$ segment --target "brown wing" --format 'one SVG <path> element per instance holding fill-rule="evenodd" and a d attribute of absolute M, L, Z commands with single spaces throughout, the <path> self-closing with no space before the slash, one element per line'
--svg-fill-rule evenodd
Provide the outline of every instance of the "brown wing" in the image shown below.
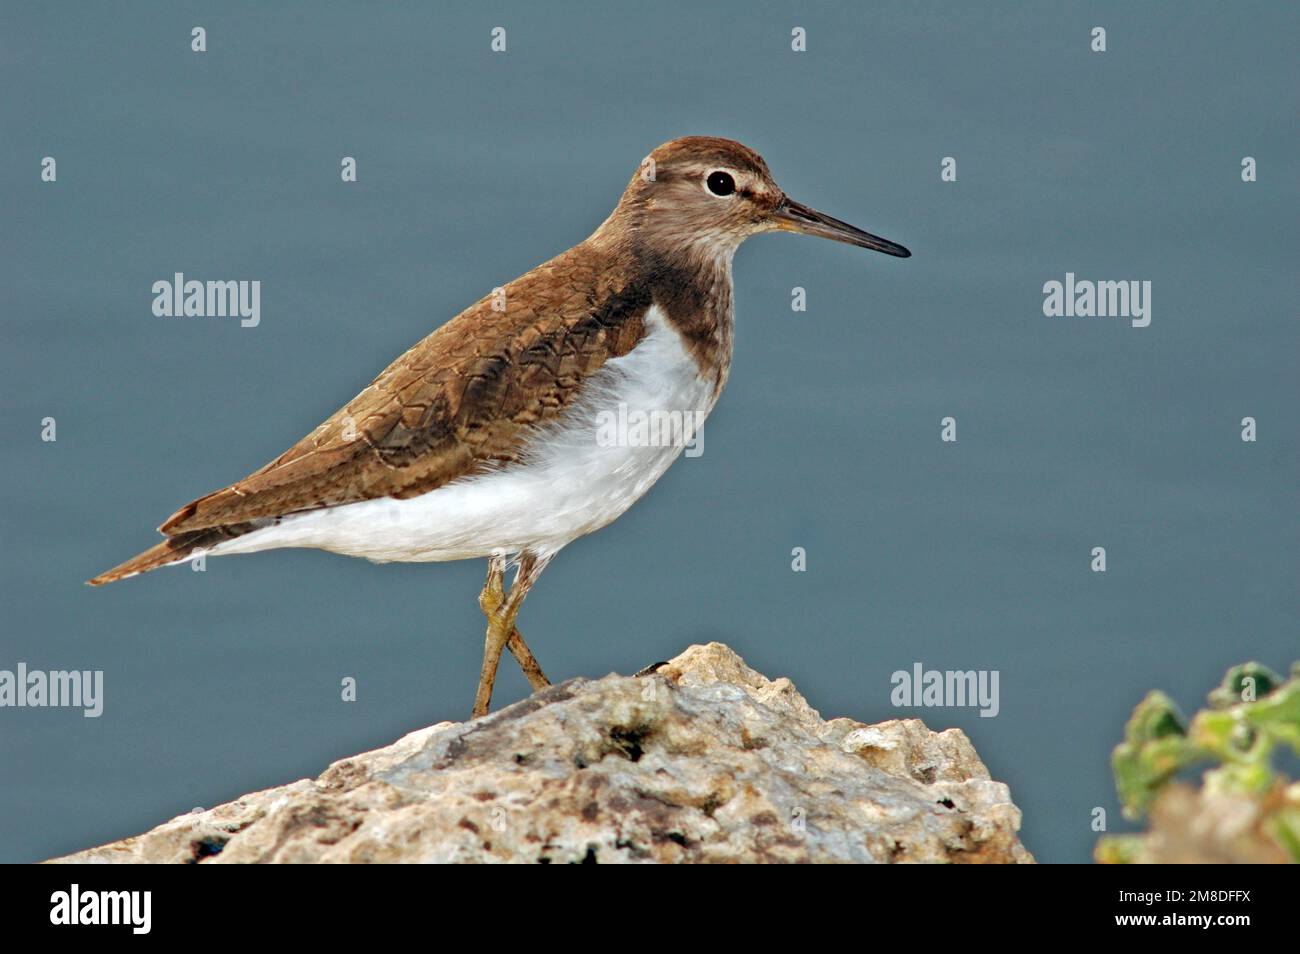
<path fill-rule="evenodd" d="M 505 287 L 504 310 L 495 309 L 492 295 L 469 308 L 402 355 L 342 409 L 274 461 L 239 482 L 186 505 L 159 527 L 167 536 L 385 496 L 408 497 L 423 494 L 491 463 L 516 459 L 529 428 L 555 418 L 576 397 L 584 380 L 611 358 L 628 353 L 644 335 L 644 316 L 651 302 L 646 291 L 625 288 L 624 271 L 604 253 L 583 244 L 528 273 Z"/>

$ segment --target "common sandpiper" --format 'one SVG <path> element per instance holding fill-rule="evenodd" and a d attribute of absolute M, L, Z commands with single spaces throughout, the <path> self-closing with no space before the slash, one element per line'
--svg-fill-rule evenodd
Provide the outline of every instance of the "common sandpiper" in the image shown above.
<path fill-rule="evenodd" d="M 909 250 L 807 207 L 785 196 L 759 155 L 739 142 L 713 137 L 684 137 L 661 145 L 642 161 L 613 213 L 584 241 L 479 300 L 400 356 L 344 407 L 279 457 L 246 478 L 183 506 L 159 527 L 166 540 L 88 582 L 100 585 L 204 554 L 215 556 L 289 547 L 312 547 L 378 561 L 428 562 L 488 558 L 487 578 L 479 600 L 488 624 L 473 716 L 487 714 L 500 657 L 508 647 L 535 690 L 550 685 L 515 624 L 521 604 L 549 562 L 570 542 L 609 524 L 646 493 L 678 456 L 714 405 L 728 379 L 733 339 L 732 257 L 743 240 L 755 234 L 780 230 L 818 236 L 906 258 Z M 612 415 L 680 412 L 689 425 L 672 440 L 600 440 L 597 433 Z M 517 569 L 507 592 L 503 578 L 510 565 Z"/>

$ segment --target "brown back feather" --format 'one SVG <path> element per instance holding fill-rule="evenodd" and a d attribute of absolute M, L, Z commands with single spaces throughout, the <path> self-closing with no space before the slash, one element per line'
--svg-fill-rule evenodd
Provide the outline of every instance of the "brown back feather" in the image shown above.
<path fill-rule="evenodd" d="M 505 309 L 494 311 L 492 295 L 470 307 L 403 354 L 344 407 L 274 461 L 239 482 L 194 501 L 177 511 L 159 529 L 169 536 L 386 496 L 403 498 L 420 495 L 496 462 L 516 460 L 530 428 L 556 418 L 576 397 L 585 379 L 610 359 L 628 353 L 644 336 L 644 316 L 651 303 L 646 287 L 627 287 L 628 272 L 612 250 L 583 243 L 505 286 Z"/>

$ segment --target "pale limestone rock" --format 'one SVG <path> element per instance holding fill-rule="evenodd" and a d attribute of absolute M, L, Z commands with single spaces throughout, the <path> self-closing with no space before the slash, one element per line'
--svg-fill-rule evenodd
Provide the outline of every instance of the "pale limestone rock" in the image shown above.
<path fill-rule="evenodd" d="M 843 718 L 824 722 L 786 678 L 768 681 L 722 644 L 692 647 L 651 675 L 567 681 L 480 720 L 421 728 L 385 748 L 335 762 L 320 777 L 249 795 L 217 808 L 183 815 L 142 835 L 56 860 L 62 862 L 914 862 L 1032 862 L 1016 836 L 1021 817 L 1004 784 L 993 781 L 964 734 L 955 728 L 934 734 L 917 719 L 893 720 L 869 727 Z"/>

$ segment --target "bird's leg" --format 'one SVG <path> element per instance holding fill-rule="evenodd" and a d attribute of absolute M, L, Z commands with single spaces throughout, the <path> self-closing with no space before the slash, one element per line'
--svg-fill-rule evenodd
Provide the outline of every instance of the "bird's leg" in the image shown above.
<path fill-rule="evenodd" d="M 506 645 L 520 666 L 532 689 L 536 691 L 549 687 L 550 683 L 541 668 L 539 663 L 525 643 L 517 627 L 511 629 Z M 492 556 L 489 561 L 488 575 L 479 598 L 479 604 L 485 616 L 490 620 L 497 611 L 504 598 L 504 577 L 506 562 L 504 556 Z"/>
<path fill-rule="evenodd" d="M 551 683 L 542 670 L 539 663 L 524 642 L 517 628 L 513 628 L 507 642 L 507 647 L 518 663 L 531 688 L 536 691 L 549 687 Z"/>
<path fill-rule="evenodd" d="M 487 714 L 502 650 L 510 643 L 512 634 L 516 635 L 515 622 L 520 607 L 530 588 L 534 584 L 549 560 L 526 553 L 520 557 L 517 573 L 508 594 L 501 596 L 504 561 L 497 565 L 497 558 L 493 558 L 481 600 L 488 622 L 483 661 L 472 715 L 473 719 Z M 530 660 L 536 676 L 545 679 L 531 654 L 518 637 L 518 642 Z M 529 670 L 521 659 L 527 675 Z M 496 604 L 490 612 L 487 607 Z"/>

